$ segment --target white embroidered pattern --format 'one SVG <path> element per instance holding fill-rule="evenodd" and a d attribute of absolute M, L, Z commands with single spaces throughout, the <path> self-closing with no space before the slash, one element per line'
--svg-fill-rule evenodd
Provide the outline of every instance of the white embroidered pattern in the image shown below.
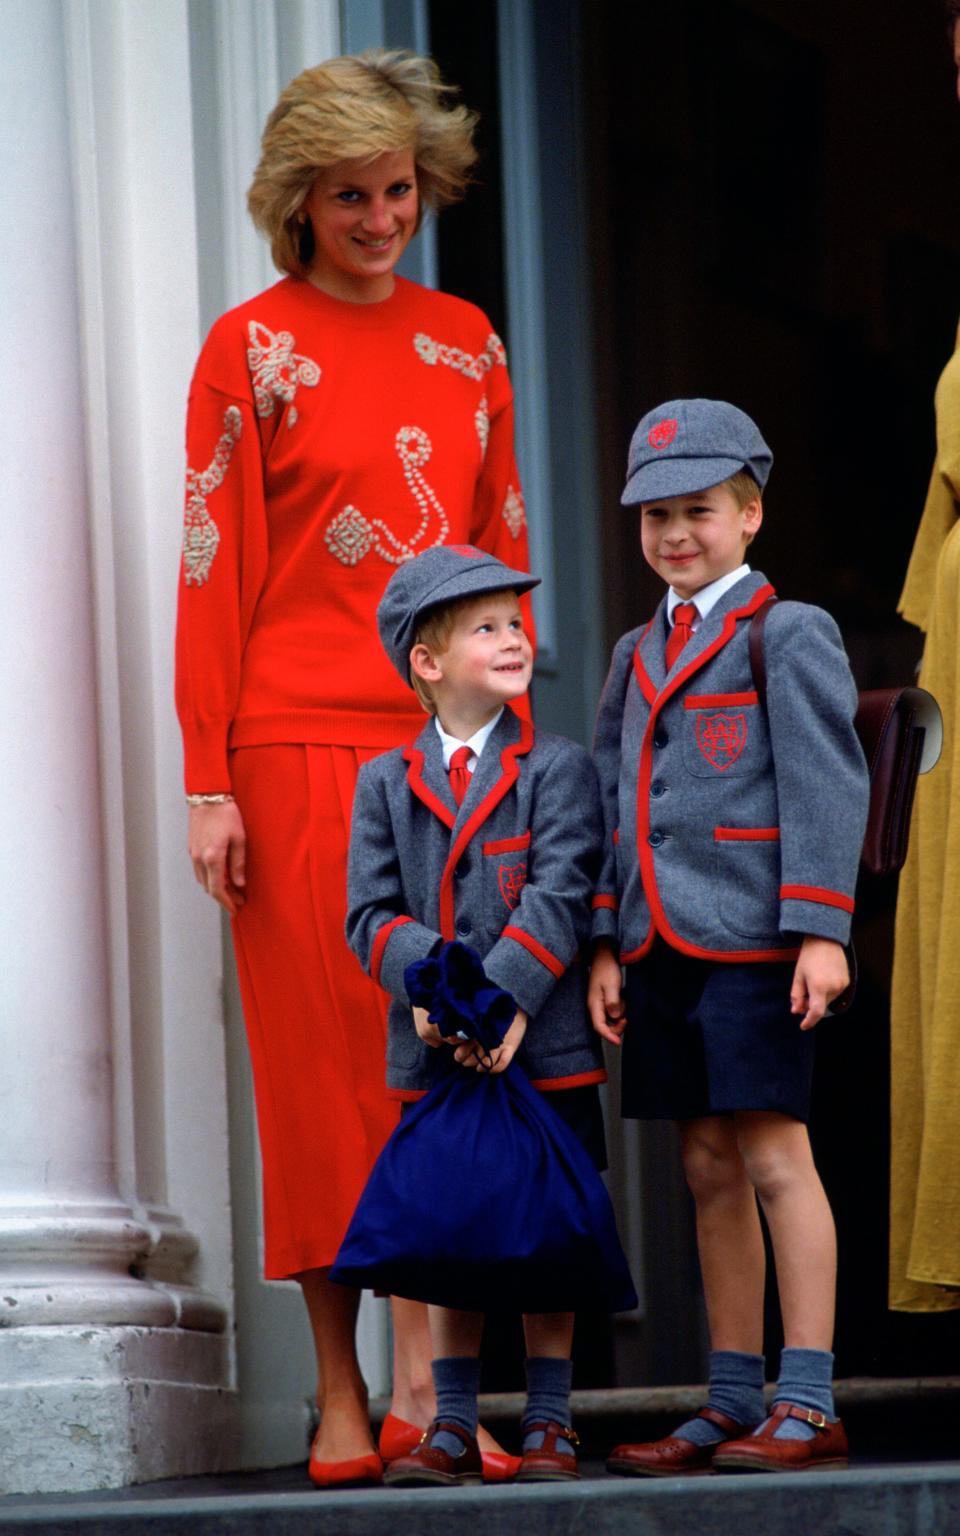
<path fill-rule="evenodd" d="M 499 337 L 492 332 L 488 338 L 484 351 L 476 356 L 460 349 L 437 341 L 423 333 L 417 333 L 413 339 L 414 347 L 422 361 L 432 367 L 440 362 L 479 382 L 495 365 L 506 366 L 506 354 L 504 346 Z"/>
<path fill-rule="evenodd" d="M 255 321 L 249 321 L 247 359 L 252 376 L 257 414 L 263 419 L 273 413 L 275 399 L 288 406 L 287 419 L 288 430 L 296 424 L 298 414 L 294 401 L 299 384 L 314 388 L 321 377 L 321 370 L 314 360 L 294 352 L 295 337 L 288 331 L 273 333 L 265 326 Z"/>
<path fill-rule="evenodd" d="M 400 429 L 396 435 L 395 443 L 407 485 L 421 513 L 420 525 L 408 542 L 401 541 L 381 518 L 369 519 L 357 508 L 349 504 L 331 520 L 325 532 L 325 542 L 332 555 L 346 565 L 353 566 L 363 559 L 371 549 L 387 563 L 398 565 L 414 557 L 427 534 L 433 514 L 437 520 L 438 531 L 429 548 L 444 543 L 450 529 L 445 511 L 436 494 L 420 471 L 432 454 L 432 445 L 426 432 L 421 428 L 408 426 Z"/>
<path fill-rule="evenodd" d="M 475 424 L 481 448 L 481 454 L 485 457 L 489 437 L 490 423 L 487 395 L 483 394 L 475 413 Z"/>
<path fill-rule="evenodd" d="M 522 531 L 526 524 L 525 505 L 522 493 L 509 484 L 502 510 L 502 515 L 510 533 L 515 540 L 519 538 Z"/>
<path fill-rule="evenodd" d="M 212 460 L 206 469 L 199 472 L 187 467 L 183 549 L 184 576 L 186 585 L 202 585 L 207 581 L 220 541 L 219 529 L 207 510 L 206 498 L 223 483 L 235 444 L 241 436 L 242 418 L 237 406 L 229 406 L 224 415 L 224 432 L 218 440 Z"/>

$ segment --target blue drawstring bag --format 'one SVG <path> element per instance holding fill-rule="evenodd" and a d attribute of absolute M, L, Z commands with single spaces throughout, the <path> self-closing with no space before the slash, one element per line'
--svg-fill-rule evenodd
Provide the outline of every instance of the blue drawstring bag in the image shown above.
<path fill-rule="evenodd" d="M 458 1066 L 450 1059 L 449 1068 L 395 1129 L 373 1168 L 331 1272 L 333 1281 L 454 1308 L 480 1311 L 549 1312 L 594 1307 L 615 1311 L 635 1308 L 637 1300 L 605 1186 L 581 1142 L 514 1062 L 501 1074 L 491 1075 Z M 446 944 L 437 956 L 409 967 L 404 977 L 412 1003 L 425 1008 L 446 1039 L 475 1039 L 488 1052 L 500 1042 L 516 1011 L 513 998 L 488 982 L 479 959 L 466 945 Z"/>

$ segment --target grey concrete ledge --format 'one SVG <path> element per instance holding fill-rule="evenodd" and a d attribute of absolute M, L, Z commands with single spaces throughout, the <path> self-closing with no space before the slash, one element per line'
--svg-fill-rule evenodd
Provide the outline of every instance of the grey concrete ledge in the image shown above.
<path fill-rule="evenodd" d="M 25 1504 L 0 1512 L 0 1536 L 62 1536 L 66 1530 L 86 1536 L 261 1536 L 420 1536 L 574 1536 L 684 1536 L 741 1536 L 744 1530 L 844 1531 L 845 1536 L 943 1536 L 960 1528 L 960 1464 L 855 1469 L 844 1472 L 674 1479 L 659 1481 L 605 1479 L 575 1484 L 457 1490 L 396 1490 L 150 1499 Z"/>

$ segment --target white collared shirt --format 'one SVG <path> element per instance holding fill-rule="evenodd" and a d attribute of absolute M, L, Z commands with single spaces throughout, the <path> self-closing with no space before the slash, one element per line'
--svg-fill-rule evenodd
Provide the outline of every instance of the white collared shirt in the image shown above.
<path fill-rule="evenodd" d="M 734 570 L 718 578 L 704 587 L 689 599 L 681 597 L 672 587 L 668 587 L 667 600 L 667 616 L 670 627 L 674 622 L 674 611 L 679 604 L 688 601 L 693 603 L 697 610 L 698 617 L 690 627 L 694 633 L 723 595 L 746 575 L 750 573 L 751 567 L 745 563 Z"/>
<path fill-rule="evenodd" d="M 448 771 L 453 753 L 463 746 L 469 747 L 474 755 L 467 761 L 468 772 L 473 773 L 480 755 L 503 712 L 503 706 L 495 716 L 465 742 L 448 734 L 442 726 L 438 716 L 434 716 L 436 728 L 440 737 L 442 748 L 444 769 Z"/>

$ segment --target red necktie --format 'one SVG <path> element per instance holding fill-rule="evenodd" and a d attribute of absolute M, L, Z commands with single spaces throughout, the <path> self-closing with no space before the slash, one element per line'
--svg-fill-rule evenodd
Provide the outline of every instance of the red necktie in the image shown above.
<path fill-rule="evenodd" d="M 692 624 L 698 616 L 698 609 L 694 603 L 681 603 L 675 608 L 673 616 L 673 626 L 667 639 L 665 656 L 667 672 L 671 669 L 674 663 L 692 636 Z"/>
<path fill-rule="evenodd" d="M 455 800 L 458 807 L 462 804 L 470 783 L 471 775 L 467 766 L 473 754 L 472 749 L 468 746 L 462 746 L 454 751 L 451 757 L 449 768 L 450 785 Z"/>

